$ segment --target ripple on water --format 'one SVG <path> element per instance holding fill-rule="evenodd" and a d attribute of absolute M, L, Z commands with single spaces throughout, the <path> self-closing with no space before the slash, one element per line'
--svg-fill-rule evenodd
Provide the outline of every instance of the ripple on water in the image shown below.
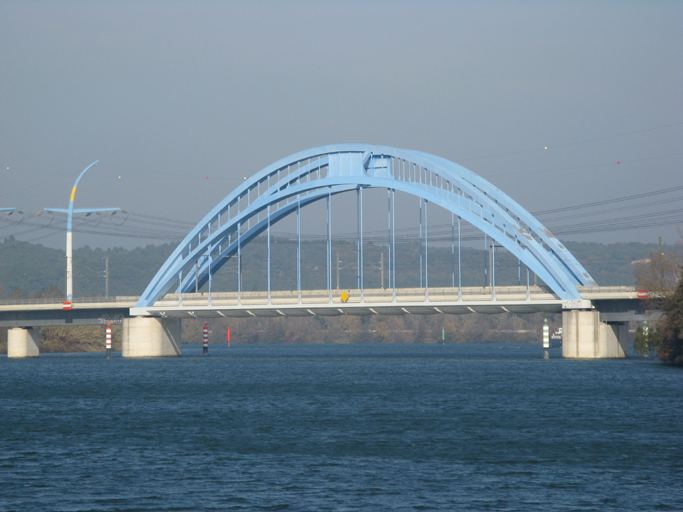
<path fill-rule="evenodd" d="M 538 345 L 453 345 L 215 346 L 209 358 L 201 358 L 201 347 L 184 347 L 185 356 L 178 359 L 128 360 L 117 357 L 108 361 L 97 355 L 44 356 L 20 362 L 0 357 L 0 509 L 117 511 L 224 510 L 682 510 L 683 445 L 682 424 L 683 372 L 639 360 L 601 361 L 540 360 Z"/>

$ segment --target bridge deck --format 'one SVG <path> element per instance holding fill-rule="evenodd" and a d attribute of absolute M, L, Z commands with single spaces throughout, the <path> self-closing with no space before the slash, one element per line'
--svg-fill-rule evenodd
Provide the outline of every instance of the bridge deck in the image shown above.
<path fill-rule="evenodd" d="M 276 291 L 271 293 L 269 302 L 267 292 L 253 292 L 210 294 L 168 294 L 151 308 L 131 308 L 131 314 L 171 317 L 298 316 L 322 315 L 321 316 L 386 314 L 390 315 L 413 314 L 465 314 L 472 313 L 495 314 L 508 312 L 515 313 L 560 312 L 564 304 L 547 286 L 511 286 L 507 287 L 464 287 L 460 295 L 458 288 L 436 288 L 385 289 L 349 290 L 317 290 L 297 292 L 293 291 Z M 585 300 L 628 300 L 637 298 L 637 291 L 630 287 L 610 287 L 600 290 L 586 286 L 581 292 Z M 345 291 L 349 298 L 344 302 L 341 295 Z"/>
<path fill-rule="evenodd" d="M 300 293 L 296 291 L 272 291 L 269 302 L 267 292 L 217 293 L 167 294 L 151 308 L 135 308 L 139 296 L 124 296 L 108 298 L 77 298 L 73 302 L 71 311 L 63 311 L 61 299 L 25 299 L 0 301 L 0 326 L 10 327 L 52 325 L 79 325 L 117 321 L 130 316 L 155 316 L 176 318 L 308 316 L 315 315 L 328 316 L 351 315 L 360 316 L 380 314 L 392 315 L 415 314 L 427 315 L 440 313 L 453 314 L 480 313 L 484 314 L 513 313 L 559 312 L 565 307 L 590 307 L 591 301 L 632 304 L 638 299 L 638 291 L 631 287 L 579 287 L 584 304 L 565 304 L 546 286 L 533 286 L 528 288 L 524 286 L 505 287 L 463 287 L 461 295 L 457 288 L 431 288 L 373 289 L 359 290 L 307 290 Z M 345 303 L 341 298 L 344 291 L 349 295 Z"/>

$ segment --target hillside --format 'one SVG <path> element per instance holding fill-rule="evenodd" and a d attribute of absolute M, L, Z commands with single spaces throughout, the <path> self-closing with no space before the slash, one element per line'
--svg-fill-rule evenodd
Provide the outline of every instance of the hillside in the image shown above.
<path fill-rule="evenodd" d="M 74 251 L 74 287 L 76 296 L 103 296 L 105 291 L 104 257 L 108 257 L 110 276 L 109 295 L 139 295 L 174 248 L 172 244 L 142 246 L 132 250 L 116 248 L 106 250 L 85 246 Z M 10 237 L 0 243 L 0 298 L 57 295 L 64 289 L 64 251 L 18 241 Z M 610 244 L 566 242 L 566 246 L 585 267 L 600 285 L 634 285 L 632 262 L 646 257 L 657 245 L 637 243 Z M 272 244 L 272 289 L 296 289 L 296 243 L 275 239 Z M 243 290 L 262 290 L 266 288 L 266 244 L 261 240 L 257 240 L 243 250 Z M 324 243 L 303 243 L 302 248 L 302 289 L 326 288 Z M 402 244 L 397 247 L 397 283 L 399 287 L 419 287 L 420 254 L 418 244 Z M 431 287 L 450 286 L 452 281 L 452 264 L 450 248 L 429 247 L 429 282 Z M 356 288 L 356 254 L 351 252 L 356 245 L 335 243 L 333 249 L 333 287 L 336 287 L 336 256 L 340 250 L 340 288 Z M 367 244 L 364 269 L 365 287 L 379 287 L 381 282 L 380 255 L 377 251 L 384 251 L 384 277 L 386 286 L 388 273 L 388 256 L 385 247 Z M 470 248 L 463 248 L 462 255 L 463 286 L 483 285 L 484 251 Z M 496 281 L 497 285 L 518 284 L 518 260 L 500 250 L 496 257 Z M 227 263 L 213 280 L 213 291 L 231 291 L 236 289 L 236 260 Z M 522 265 L 522 283 L 526 282 L 526 273 Z"/>

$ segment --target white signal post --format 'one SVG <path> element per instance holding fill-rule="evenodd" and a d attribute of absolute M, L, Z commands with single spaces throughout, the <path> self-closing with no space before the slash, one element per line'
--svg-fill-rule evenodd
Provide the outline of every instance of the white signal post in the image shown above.
<path fill-rule="evenodd" d="M 88 170 L 99 162 L 99 160 L 92 163 L 81 172 L 73 186 L 71 193 L 68 209 L 48 208 L 44 209 L 45 212 L 52 213 L 67 213 L 66 253 L 66 298 L 62 308 L 70 311 L 73 298 L 73 263 L 72 259 L 73 247 L 72 218 L 74 213 L 83 213 L 87 214 L 94 213 L 114 213 L 121 210 L 118 208 L 102 208 L 80 209 L 74 209 L 74 201 L 77 188 L 79 181 Z"/>
<path fill-rule="evenodd" d="M 204 321 L 203 338 L 203 355 L 208 355 L 208 323 Z"/>
<path fill-rule="evenodd" d="M 106 355 L 107 359 L 111 359 L 111 343 L 112 339 L 111 330 L 111 323 L 107 321 L 106 334 Z"/>
<path fill-rule="evenodd" d="M 544 359 L 549 359 L 550 337 L 549 332 L 549 328 L 548 324 L 547 319 L 544 319 L 543 332 L 543 355 Z"/>

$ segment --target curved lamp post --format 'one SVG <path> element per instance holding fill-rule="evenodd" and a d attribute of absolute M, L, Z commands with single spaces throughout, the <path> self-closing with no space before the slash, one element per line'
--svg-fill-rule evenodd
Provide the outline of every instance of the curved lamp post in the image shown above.
<path fill-rule="evenodd" d="M 77 188 L 79 182 L 83 176 L 89 169 L 97 164 L 100 160 L 97 160 L 84 169 L 80 174 L 74 184 L 71 194 L 68 209 L 46 208 L 43 210 L 50 213 L 67 213 L 66 253 L 66 300 L 64 304 L 64 309 L 71 309 L 71 304 L 73 296 L 73 268 L 72 255 L 73 249 L 72 218 L 74 213 L 81 214 L 79 213 L 114 212 L 121 210 L 118 208 L 101 208 L 79 209 L 74 209 L 74 201 Z"/>

